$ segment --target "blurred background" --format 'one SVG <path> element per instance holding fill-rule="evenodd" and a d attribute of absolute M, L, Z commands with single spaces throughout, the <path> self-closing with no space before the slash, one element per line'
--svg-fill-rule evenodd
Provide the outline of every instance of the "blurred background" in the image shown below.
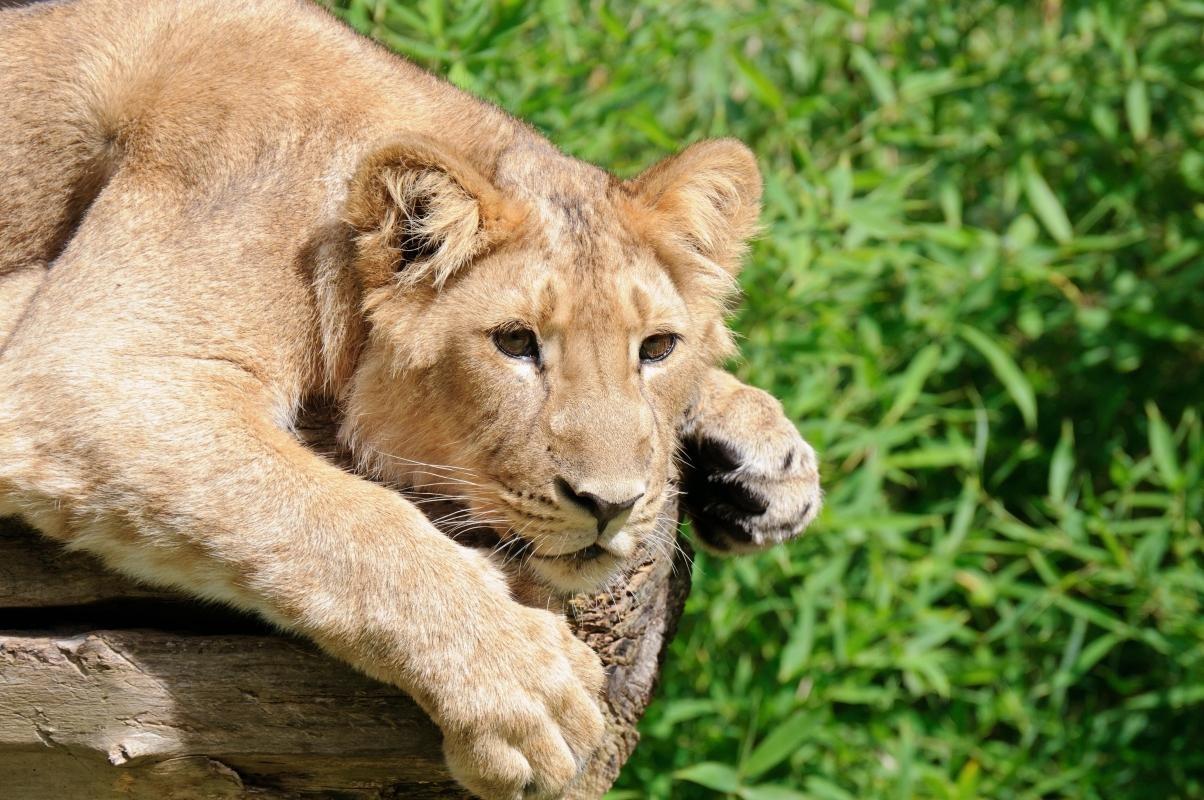
<path fill-rule="evenodd" d="M 697 138 L 736 135 L 757 152 L 765 177 L 764 231 L 741 278 L 746 297 L 733 322 L 744 338 L 736 373 L 775 394 L 822 457 L 827 509 L 806 538 L 747 561 L 697 557 L 693 594 L 637 750 L 611 798 L 743 798 L 749 800 L 920 798 L 1204 798 L 1204 432 L 1204 2 L 1189 0 L 992 1 L 658 2 L 651 0 L 345 0 L 329 3 L 354 27 L 536 125 L 567 152 L 627 176 Z"/>

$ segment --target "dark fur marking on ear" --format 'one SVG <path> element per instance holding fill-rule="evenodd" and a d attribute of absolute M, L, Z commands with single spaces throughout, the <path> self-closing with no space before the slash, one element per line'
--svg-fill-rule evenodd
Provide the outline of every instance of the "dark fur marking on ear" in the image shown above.
<path fill-rule="evenodd" d="M 404 216 L 406 222 L 397 226 L 395 233 L 389 245 L 400 254 L 394 270 L 400 271 L 416 263 L 427 260 L 438 251 L 440 244 L 437 240 L 406 228 L 422 230 L 423 222 L 429 214 L 429 204 L 425 198 L 416 198 L 406 210 Z"/>

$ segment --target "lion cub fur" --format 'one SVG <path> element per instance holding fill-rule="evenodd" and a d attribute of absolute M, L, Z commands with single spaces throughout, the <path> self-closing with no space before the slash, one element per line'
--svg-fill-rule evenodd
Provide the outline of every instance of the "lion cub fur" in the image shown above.
<path fill-rule="evenodd" d="M 462 501 L 472 521 L 522 535 L 533 576 L 559 593 L 598 586 L 651 537 L 674 496 L 678 436 L 755 454 L 749 464 L 727 464 L 717 487 L 753 486 L 764 525 L 721 504 L 707 509 L 715 546 L 746 550 L 794 536 L 819 510 L 815 458 L 772 399 L 715 369 L 733 349 L 723 316 L 759 208 L 760 176 L 749 150 L 729 140 L 699 143 L 627 182 L 562 154 L 525 124 L 363 40 L 313 5 L 287 0 L 71 0 L 0 11 L 0 514 L 20 514 L 50 536 L 137 577 L 249 609 L 415 697 L 444 731 L 447 763 L 458 780 L 484 798 L 560 797 L 602 737 L 600 662 L 555 613 L 515 603 L 498 563 L 447 538 L 403 495 L 335 467 L 300 445 L 289 429 L 307 397 L 331 397 L 344 409 L 340 437 L 367 476 Z M 596 529 L 554 489 L 560 480 L 592 496 L 641 497 L 621 526 Z M 500 355 L 489 334 L 517 321 L 541 332 L 540 360 Z M 679 343 L 662 364 L 638 360 L 640 337 L 671 329 Z M 571 557 L 594 538 L 605 555 L 588 561 Z"/>

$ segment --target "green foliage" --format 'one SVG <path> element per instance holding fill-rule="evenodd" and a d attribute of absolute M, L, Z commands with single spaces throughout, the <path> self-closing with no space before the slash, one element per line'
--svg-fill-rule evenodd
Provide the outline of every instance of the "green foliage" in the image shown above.
<path fill-rule="evenodd" d="M 352 24 L 539 126 L 567 151 L 627 174 L 695 138 L 740 136 L 759 154 L 766 179 L 765 232 L 742 279 L 748 298 L 735 323 L 744 337 L 740 374 L 777 395 L 823 458 L 828 508 L 815 529 L 795 545 L 749 560 L 697 559 L 695 589 L 637 751 L 613 797 L 775 800 L 858 798 L 1132 798 L 1204 796 L 1204 428 L 1200 420 L 1204 359 L 1204 3 L 1187 0 L 1046 0 L 1038 2 L 894 0 L 673 2 L 539 0 L 380 2 L 338 2 Z"/>

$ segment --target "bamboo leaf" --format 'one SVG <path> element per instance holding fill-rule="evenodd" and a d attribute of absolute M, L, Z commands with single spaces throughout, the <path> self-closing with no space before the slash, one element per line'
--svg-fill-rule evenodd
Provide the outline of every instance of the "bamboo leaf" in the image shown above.
<path fill-rule="evenodd" d="M 1163 419 L 1155 403 L 1151 402 L 1145 406 L 1149 423 L 1149 445 L 1154 462 L 1164 482 L 1169 488 L 1178 489 L 1182 486 L 1183 477 L 1178 461 L 1172 432 Z"/>
<path fill-rule="evenodd" d="M 716 762 L 703 762 L 679 770 L 673 774 L 676 779 L 691 782 L 707 788 L 722 792 L 736 792 L 740 785 L 740 780 L 736 770 L 727 765 Z"/>
<path fill-rule="evenodd" d="M 738 51 L 732 54 L 735 65 L 747 82 L 751 92 L 758 100 L 772 110 L 779 111 L 784 109 L 782 94 L 773 81 L 753 62 Z"/>
<path fill-rule="evenodd" d="M 766 736 L 764 740 L 753 750 L 743 764 L 741 772 L 747 778 L 756 778 L 773 768 L 785 760 L 798 749 L 806 732 L 814 727 L 815 723 L 808 715 L 800 713 L 780 724 Z"/>
<path fill-rule="evenodd" d="M 1048 485 L 1048 489 L 1051 500 L 1054 504 L 1059 506 L 1065 503 L 1071 473 L 1074 466 L 1073 446 L 1074 442 L 1073 429 L 1069 420 L 1064 420 L 1060 438 L 1051 458 Z"/>
<path fill-rule="evenodd" d="M 978 351 L 987 361 L 1014 401 L 1029 429 L 1035 428 L 1037 419 L 1037 408 L 1034 392 L 1023 372 L 1011 357 L 992 339 L 977 329 L 964 325 L 959 327 L 959 332 L 963 339 Z"/>
<path fill-rule="evenodd" d="M 850 55 L 850 59 L 854 67 L 861 73 L 875 98 L 878 103 L 884 106 L 893 105 L 896 101 L 896 92 L 889 76 L 872 54 L 863 47 L 855 47 Z"/>
<path fill-rule="evenodd" d="M 889 427 L 898 421 L 913 407 L 921 392 L 924 384 L 938 363 L 942 352 L 940 345 L 932 344 L 922 349 L 911 361 L 903 375 L 893 402 L 882 422 L 882 427 Z"/>
<path fill-rule="evenodd" d="M 1051 236 L 1059 243 L 1068 243 L 1073 237 L 1073 231 L 1067 215 L 1057 196 L 1041 174 L 1032 158 L 1027 156 L 1022 163 L 1024 193 L 1037 216 Z"/>
<path fill-rule="evenodd" d="M 1129 127 L 1135 141 L 1142 143 L 1148 139 L 1150 131 L 1150 109 L 1147 86 L 1142 79 L 1134 79 L 1129 85 L 1125 95 L 1125 109 Z"/>
<path fill-rule="evenodd" d="M 738 793 L 741 800 L 810 800 L 809 796 L 797 790 L 778 785 L 767 784 L 763 785 L 742 788 Z"/>

